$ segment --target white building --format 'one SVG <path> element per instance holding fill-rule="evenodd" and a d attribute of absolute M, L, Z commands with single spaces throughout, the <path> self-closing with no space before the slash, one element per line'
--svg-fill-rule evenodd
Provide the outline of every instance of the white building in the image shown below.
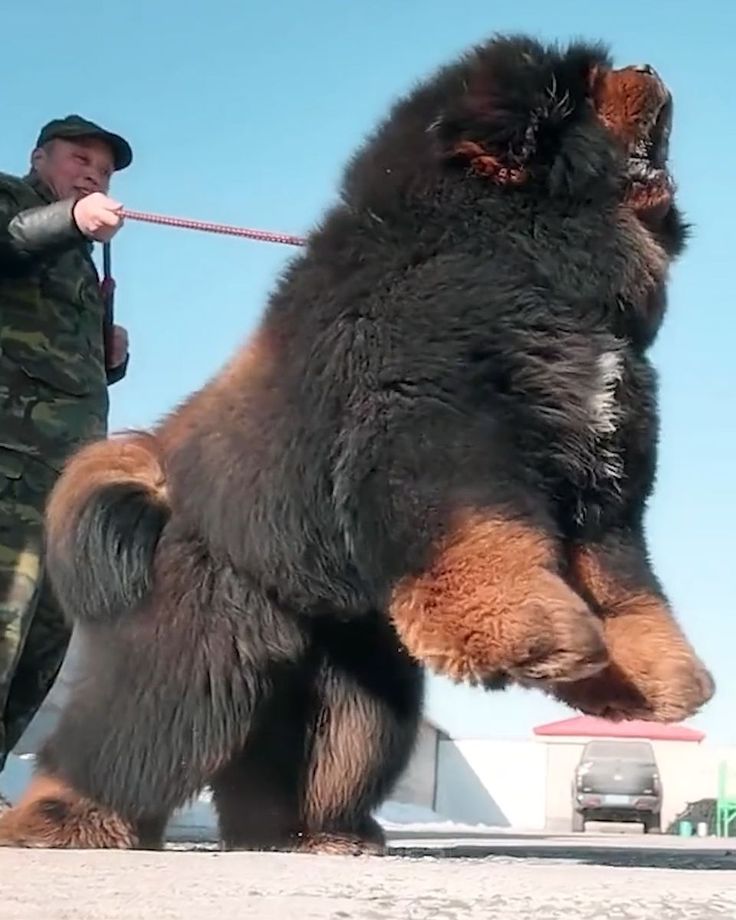
<path fill-rule="evenodd" d="M 615 723 L 583 716 L 537 727 L 532 738 L 519 740 L 455 739 L 427 720 L 419 746 L 394 798 L 436 812 L 441 818 L 464 824 L 478 824 L 498 828 L 566 833 L 571 831 L 572 814 L 571 779 L 585 743 L 592 738 L 646 738 L 653 743 L 663 787 L 662 825 L 664 830 L 695 801 L 717 798 L 718 766 L 724 760 L 736 765 L 736 748 L 707 746 L 703 733 L 685 726 L 640 722 Z"/>

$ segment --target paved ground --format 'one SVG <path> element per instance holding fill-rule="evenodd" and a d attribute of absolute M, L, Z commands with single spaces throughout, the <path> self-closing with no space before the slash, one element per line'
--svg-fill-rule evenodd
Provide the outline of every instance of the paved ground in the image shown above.
<path fill-rule="evenodd" d="M 538 838 L 396 841 L 392 855 L 381 859 L 250 853 L 221 853 L 209 847 L 180 844 L 164 853 L 0 850 L 0 914 L 4 920 L 201 920 L 210 914 L 217 920 L 482 920 L 704 920 L 736 917 L 736 852 L 714 841 L 685 841 L 667 838 L 654 842 L 633 838 Z"/>

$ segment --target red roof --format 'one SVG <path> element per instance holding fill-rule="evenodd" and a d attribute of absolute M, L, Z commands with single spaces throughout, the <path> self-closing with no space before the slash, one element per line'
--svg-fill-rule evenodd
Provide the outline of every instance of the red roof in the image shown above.
<path fill-rule="evenodd" d="M 642 738 L 652 740 L 701 742 L 705 737 L 705 733 L 683 725 L 658 723 L 636 720 L 620 722 L 612 722 L 604 719 L 587 716 L 582 716 L 538 726 L 534 730 L 535 735 L 549 737 L 564 737 L 575 736 L 625 738 Z"/>

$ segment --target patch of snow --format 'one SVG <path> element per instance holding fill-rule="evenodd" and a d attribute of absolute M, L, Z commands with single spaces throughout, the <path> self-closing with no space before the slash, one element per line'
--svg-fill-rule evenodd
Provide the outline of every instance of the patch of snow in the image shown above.
<path fill-rule="evenodd" d="M 397 831 L 426 834 L 445 834 L 461 835 L 467 833 L 485 833 L 498 832 L 500 828 L 480 823 L 473 824 L 456 822 L 446 818 L 429 808 L 414 804 L 389 800 L 375 813 L 375 817 L 387 832 Z"/>

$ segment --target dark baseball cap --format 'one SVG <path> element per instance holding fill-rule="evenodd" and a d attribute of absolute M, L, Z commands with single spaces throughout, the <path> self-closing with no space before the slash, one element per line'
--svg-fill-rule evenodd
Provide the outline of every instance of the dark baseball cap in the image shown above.
<path fill-rule="evenodd" d="M 115 170 L 119 171 L 126 168 L 132 161 L 133 154 L 130 146 L 125 139 L 78 115 L 73 114 L 61 119 L 56 119 L 49 122 L 42 128 L 37 141 L 37 148 L 56 138 L 69 139 L 93 136 L 98 137 L 108 143 L 113 150 Z"/>

